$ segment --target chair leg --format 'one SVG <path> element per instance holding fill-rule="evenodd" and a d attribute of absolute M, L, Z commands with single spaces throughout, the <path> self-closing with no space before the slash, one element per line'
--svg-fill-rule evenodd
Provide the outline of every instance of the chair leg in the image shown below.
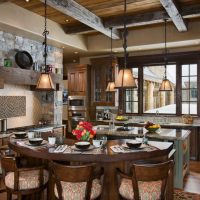
<path fill-rule="evenodd" d="M 7 193 L 7 200 L 12 200 L 12 195 L 8 190 Z"/>

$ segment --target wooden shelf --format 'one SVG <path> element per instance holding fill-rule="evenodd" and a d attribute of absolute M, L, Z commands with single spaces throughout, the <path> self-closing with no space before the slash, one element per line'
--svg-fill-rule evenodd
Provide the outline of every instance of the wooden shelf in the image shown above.
<path fill-rule="evenodd" d="M 39 78 L 40 72 L 35 72 L 37 71 L 23 69 L 19 68 L 7 67 L 0 66 L 0 79 L 3 79 L 4 81 L 4 83 L 8 83 L 22 85 L 36 85 L 37 82 Z M 53 81 L 55 85 L 58 84 L 62 86 L 63 84 L 63 75 L 59 74 L 53 74 L 52 72 L 51 76 Z"/>

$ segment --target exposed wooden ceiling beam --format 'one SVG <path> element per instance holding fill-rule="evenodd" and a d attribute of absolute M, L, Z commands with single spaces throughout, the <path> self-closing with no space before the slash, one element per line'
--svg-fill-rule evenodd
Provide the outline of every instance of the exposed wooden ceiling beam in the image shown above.
<path fill-rule="evenodd" d="M 187 28 L 185 23 L 178 9 L 173 0 L 160 0 L 160 1 L 162 5 L 165 9 L 173 22 L 176 27 L 180 32 L 187 31 Z"/>
<path fill-rule="evenodd" d="M 63 30 L 64 30 L 66 34 L 78 34 L 91 33 L 97 31 L 91 28 L 92 27 L 87 26 L 84 24 L 78 24 L 80 25 L 70 26 L 63 25 Z"/>
<path fill-rule="evenodd" d="M 153 24 L 160 22 L 163 22 L 163 19 L 171 19 L 165 11 L 157 11 L 155 12 L 146 13 L 142 14 L 132 15 L 127 16 L 127 27 L 132 27 L 144 25 Z M 200 4 L 196 5 L 194 5 L 186 6 L 181 9 L 181 14 L 183 17 L 184 18 L 195 17 L 200 16 Z M 67 34 L 79 34 L 91 32 L 95 31 L 91 28 L 83 24 L 82 25 L 72 26 L 73 27 L 65 26 L 64 25 L 64 29 Z M 104 21 L 104 25 L 106 28 L 113 27 L 118 28 L 122 28 L 123 26 L 123 19 L 121 16 L 117 16 L 108 19 Z"/>
<path fill-rule="evenodd" d="M 103 24 L 102 19 L 91 12 L 84 7 L 79 4 L 73 0 L 61 0 L 63 1 L 57 0 L 48 0 L 47 3 L 50 6 L 57 10 L 58 10 L 63 13 L 74 18 L 75 19 L 88 26 L 110 37 L 111 37 L 111 32 L 109 28 L 105 28 Z M 113 29 L 113 34 L 112 32 L 113 38 L 114 39 L 120 39 L 120 34 L 117 29 Z M 43 2 L 45 1 L 43 0 L 39 0 Z"/>

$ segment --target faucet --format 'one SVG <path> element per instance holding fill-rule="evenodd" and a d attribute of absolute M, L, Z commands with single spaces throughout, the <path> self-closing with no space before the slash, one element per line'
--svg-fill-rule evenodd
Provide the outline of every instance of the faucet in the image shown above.
<path fill-rule="evenodd" d="M 159 116 L 159 110 L 156 110 L 156 116 Z"/>

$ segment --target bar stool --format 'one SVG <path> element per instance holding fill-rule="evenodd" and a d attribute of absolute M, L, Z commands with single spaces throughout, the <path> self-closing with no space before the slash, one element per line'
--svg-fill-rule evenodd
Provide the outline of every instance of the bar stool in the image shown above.
<path fill-rule="evenodd" d="M 119 190 L 120 197 L 123 199 L 134 200 L 140 200 L 161 199 L 161 200 L 165 199 L 166 192 L 169 175 L 172 172 L 173 168 L 173 161 L 170 160 L 165 162 L 154 164 L 133 164 L 132 167 L 132 176 L 127 175 L 122 172 L 118 169 L 117 168 L 117 173 L 120 177 Z"/>
<path fill-rule="evenodd" d="M 35 196 L 35 194 L 38 194 L 38 198 L 40 199 L 41 192 L 47 187 L 47 185 L 49 177 L 48 171 L 44 169 L 44 166 L 26 167 L 28 168 L 20 167 L 19 166 L 20 160 L 25 158 L 17 157 L 2 157 L 1 162 L 2 165 L 3 179 L 6 188 L 7 196 L 7 200 L 11 200 L 12 198 L 12 194 L 13 194 L 17 195 L 18 199 L 18 200 L 22 200 L 21 199 L 23 195 L 28 195 Z"/>
<path fill-rule="evenodd" d="M 102 187 L 100 179 L 99 179 L 103 173 L 102 169 L 98 174 L 94 174 L 96 164 L 90 164 L 73 166 L 69 166 L 54 162 L 53 163 L 52 161 L 51 166 L 53 177 L 55 183 L 54 190 L 54 194 L 56 198 L 56 199 L 63 200 L 71 200 L 73 199 L 78 200 L 82 200 L 99 199 L 101 195 Z"/>

